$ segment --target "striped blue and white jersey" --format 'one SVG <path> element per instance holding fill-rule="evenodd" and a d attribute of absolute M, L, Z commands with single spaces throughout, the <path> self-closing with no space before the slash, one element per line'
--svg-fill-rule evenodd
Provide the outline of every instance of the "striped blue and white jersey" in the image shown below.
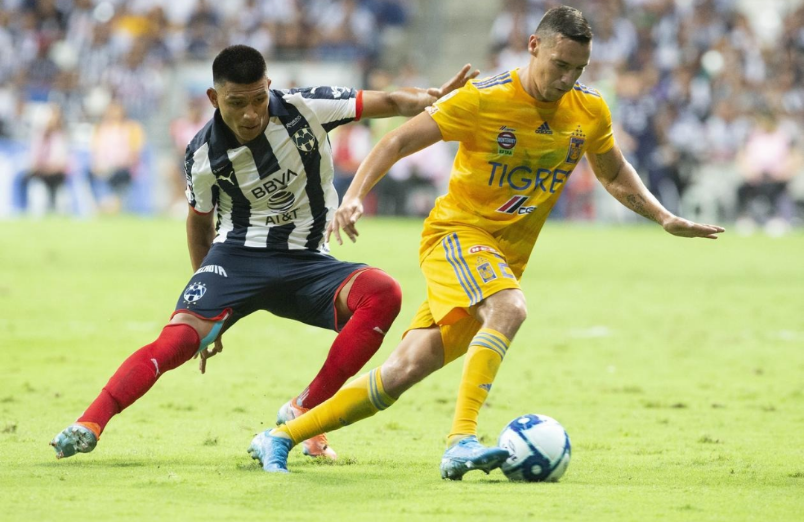
<path fill-rule="evenodd" d="M 326 133 L 338 126 L 359 119 L 362 111 L 362 91 L 337 87 L 316 87 L 290 90 L 269 90 L 269 122 L 264 134 L 242 146 L 216 110 L 214 116 L 189 144 L 186 151 L 185 166 L 188 202 L 197 213 L 209 213 L 217 208 L 216 242 L 255 248 L 326 251 L 325 229 L 338 204 L 338 197 L 333 184 L 334 171 L 331 147 Z"/>

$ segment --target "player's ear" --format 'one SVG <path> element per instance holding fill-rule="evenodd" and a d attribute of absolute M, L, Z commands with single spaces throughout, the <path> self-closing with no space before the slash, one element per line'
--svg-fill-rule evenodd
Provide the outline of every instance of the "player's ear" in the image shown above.
<path fill-rule="evenodd" d="M 206 92 L 207 96 L 213 107 L 217 109 L 219 108 L 218 101 L 218 96 L 217 91 L 213 88 L 208 88 Z"/>
<path fill-rule="evenodd" d="M 538 52 L 538 50 L 540 43 L 540 37 L 534 34 L 529 37 L 528 46 L 528 50 L 531 55 L 536 56 Z"/>
<path fill-rule="evenodd" d="M 265 86 L 266 90 L 269 89 L 272 82 L 271 79 L 266 77 L 265 80 Z"/>

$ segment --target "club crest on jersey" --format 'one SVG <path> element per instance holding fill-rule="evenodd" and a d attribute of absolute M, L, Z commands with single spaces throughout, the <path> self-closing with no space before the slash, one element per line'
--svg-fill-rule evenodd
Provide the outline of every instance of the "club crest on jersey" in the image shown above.
<path fill-rule="evenodd" d="M 502 155 L 513 155 L 513 149 L 516 145 L 517 139 L 514 133 L 515 129 L 513 129 L 503 126 L 497 137 L 498 153 Z"/>
<path fill-rule="evenodd" d="M 289 210 L 295 202 L 295 197 L 293 193 L 286 191 L 277 191 L 268 198 L 267 205 L 272 211 L 283 212 Z"/>
<path fill-rule="evenodd" d="M 185 304 L 194 304 L 202 298 L 206 292 L 206 285 L 202 283 L 198 282 L 192 282 L 185 290 L 183 296 Z"/>
<path fill-rule="evenodd" d="M 491 264 L 485 257 L 479 256 L 477 260 L 476 270 L 485 284 L 497 278 L 497 275 L 493 269 Z"/>
<path fill-rule="evenodd" d="M 303 127 L 297 131 L 292 137 L 295 144 L 300 151 L 307 153 L 312 152 L 317 146 L 317 142 L 316 138 L 309 127 Z"/>
<path fill-rule="evenodd" d="M 586 136 L 583 132 L 580 126 L 578 126 L 571 136 L 567 156 L 565 162 L 568 163 L 577 164 L 581 157 L 583 152 L 582 150 L 584 145 Z"/>

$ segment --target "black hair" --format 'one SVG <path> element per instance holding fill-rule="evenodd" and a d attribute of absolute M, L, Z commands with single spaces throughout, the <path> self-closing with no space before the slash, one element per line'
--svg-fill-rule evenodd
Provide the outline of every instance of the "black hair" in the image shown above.
<path fill-rule="evenodd" d="M 213 83 L 219 85 L 228 82 L 240 84 L 248 84 L 256 82 L 265 77 L 267 68 L 265 60 L 259 51 L 246 45 L 235 45 L 224 48 L 215 58 L 212 65 Z"/>
<path fill-rule="evenodd" d="M 557 34 L 583 44 L 589 43 L 592 39 L 593 35 L 590 25 L 583 15 L 581 11 L 568 6 L 560 6 L 551 9 L 546 12 L 539 24 L 534 34 L 544 38 L 551 38 Z"/>

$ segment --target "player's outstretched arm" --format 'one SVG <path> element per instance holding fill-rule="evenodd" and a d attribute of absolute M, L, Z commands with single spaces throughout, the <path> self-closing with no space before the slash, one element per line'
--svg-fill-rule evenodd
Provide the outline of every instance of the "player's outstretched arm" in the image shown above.
<path fill-rule="evenodd" d="M 416 88 L 402 88 L 392 92 L 374 91 L 363 91 L 363 107 L 362 118 L 377 118 L 397 116 L 415 116 L 428 106 L 444 95 L 463 86 L 467 81 L 478 76 L 479 70 L 471 71 L 471 64 L 466 64 L 457 74 L 439 88 L 420 89 Z"/>
<path fill-rule="evenodd" d="M 327 242 L 333 234 L 338 244 L 343 244 L 340 232 L 342 230 L 353 243 L 358 235 L 355 225 L 363 214 L 363 200 L 373 187 L 388 171 L 394 164 L 402 158 L 418 151 L 441 140 L 442 136 L 439 127 L 428 113 L 423 112 L 388 134 L 379 141 L 361 164 L 342 201 L 327 229 Z"/>
<path fill-rule="evenodd" d="M 712 239 L 717 239 L 717 234 L 724 232 L 724 228 L 713 225 L 698 224 L 672 214 L 647 190 L 633 167 L 624 157 L 616 143 L 613 148 L 604 154 L 588 154 L 588 158 L 597 177 L 606 189 L 612 195 L 625 206 L 638 214 L 659 224 L 669 233 L 681 237 L 700 237 Z"/>

